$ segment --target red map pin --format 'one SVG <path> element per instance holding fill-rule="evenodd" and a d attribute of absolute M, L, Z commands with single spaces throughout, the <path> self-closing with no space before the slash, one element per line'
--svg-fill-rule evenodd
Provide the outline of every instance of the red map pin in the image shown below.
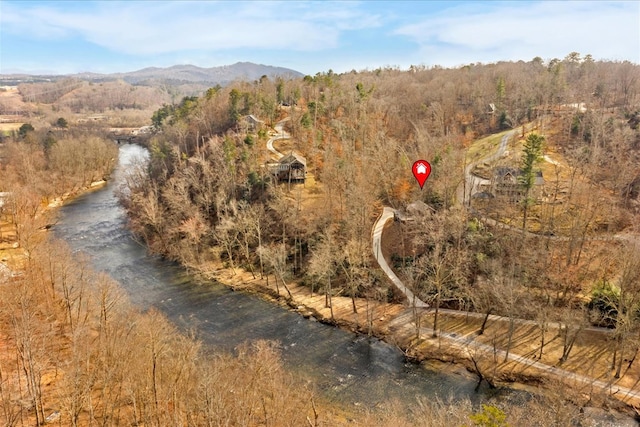
<path fill-rule="evenodd" d="M 413 174 L 419 184 L 421 189 L 422 189 L 431 172 L 431 167 L 430 163 L 424 160 L 419 160 L 414 163 L 412 169 Z"/>

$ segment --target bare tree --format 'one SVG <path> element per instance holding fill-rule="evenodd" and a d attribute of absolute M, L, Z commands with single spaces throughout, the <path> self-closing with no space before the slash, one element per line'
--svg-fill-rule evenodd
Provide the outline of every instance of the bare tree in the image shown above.
<path fill-rule="evenodd" d="M 331 298 L 333 293 L 332 286 L 332 278 L 335 274 L 336 266 L 339 254 L 336 245 L 336 241 L 332 227 L 328 225 L 325 229 L 317 246 L 313 252 L 309 265 L 309 274 L 325 281 L 325 307 L 330 308 L 331 318 L 334 319 L 333 307 Z"/>
<path fill-rule="evenodd" d="M 285 280 L 288 272 L 287 265 L 287 252 L 284 243 L 279 244 L 274 244 L 267 246 L 263 246 L 259 248 L 260 257 L 274 270 L 276 289 L 279 296 L 278 278 L 287 292 L 289 299 L 293 298 Z"/>

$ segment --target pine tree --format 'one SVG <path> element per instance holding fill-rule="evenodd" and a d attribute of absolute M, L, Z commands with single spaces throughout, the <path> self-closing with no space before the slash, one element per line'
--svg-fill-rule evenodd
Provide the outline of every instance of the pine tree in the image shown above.
<path fill-rule="evenodd" d="M 530 193 L 535 184 L 536 172 L 535 167 L 542 159 L 543 146 L 545 139 L 543 136 L 532 133 L 525 140 L 523 148 L 521 172 L 519 176 L 519 183 L 522 188 L 524 195 L 522 202 L 523 204 L 523 232 L 526 231 L 526 224 L 529 206 L 532 204 Z"/>

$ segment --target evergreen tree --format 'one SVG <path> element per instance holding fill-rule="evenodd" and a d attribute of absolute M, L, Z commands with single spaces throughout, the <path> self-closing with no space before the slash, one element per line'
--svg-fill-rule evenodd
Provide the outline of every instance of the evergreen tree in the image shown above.
<path fill-rule="evenodd" d="M 521 172 L 519 178 L 519 184 L 521 185 L 524 195 L 522 202 L 523 204 L 523 231 L 526 231 L 526 224 L 529 206 L 532 204 L 530 193 L 535 184 L 536 172 L 535 167 L 542 159 L 543 146 L 545 139 L 542 135 L 531 133 L 524 142 L 521 164 Z"/>

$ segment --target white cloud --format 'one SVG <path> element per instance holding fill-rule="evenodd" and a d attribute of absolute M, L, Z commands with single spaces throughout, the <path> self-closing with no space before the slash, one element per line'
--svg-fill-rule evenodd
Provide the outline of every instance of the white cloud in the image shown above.
<path fill-rule="evenodd" d="M 377 18 L 357 10 L 355 4 L 344 7 L 348 3 L 306 2 L 224 2 L 110 2 L 94 4 L 92 8 L 85 7 L 80 10 L 64 10 L 58 5 L 31 7 L 26 3 L 21 3 L 19 8 L 12 4 L 6 4 L 0 21 L 5 29 L 16 34 L 28 34 L 40 38 L 79 36 L 88 41 L 116 52 L 139 55 L 151 55 L 190 50 L 206 49 L 212 51 L 242 48 L 283 49 L 302 51 L 322 50 L 337 47 L 342 30 L 360 28 L 377 25 Z"/>
<path fill-rule="evenodd" d="M 547 58 L 557 57 L 562 58 L 570 52 L 575 51 L 585 54 L 589 53 L 600 59 L 626 59 L 640 63 L 640 4 L 633 2 L 562 2 L 554 1 L 529 3 L 489 3 L 490 9 L 481 10 L 476 6 L 465 6 L 447 9 L 444 13 L 424 18 L 415 23 L 405 25 L 397 29 L 394 34 L 407 36 L 420 46 L 423 62 L 451 66 L 472 62 L 490 62 L 501 60 L 531 59 L 536 56 Z"/>
<path fill-rule="evenodd" d="M 129 69 L 134 64 L 170 65 L 177 62 L 198 62 L 202 67 L 242 60 L 272 64 L 281 61 L 292 68 L 313 74 L 320 70 L 344 71 L 390 65 L 406 68 L 411 64 L 454 66 L 475 62 L 562 57 L 573 51 L 599 59 L 626 59 L 640 63 L 640 2 L 603 2 L 549 1 L 521 2 L 473 1 L 451 6 L 447 3 L 372 1 L 219 1 L 28 2 L 0 0 L 0 30 L 5 48 L 0 56 L 6 67 L 23 68 L 35 60 L 35 68 L 57 67 L 56 62 L 67 61 L 83 69 L 101 69 L 118 66 Z M 29 43 L 32 50 L 30 55 L 17 48 Z M 393 31 L 390 25 L 401 25 Z"/>

